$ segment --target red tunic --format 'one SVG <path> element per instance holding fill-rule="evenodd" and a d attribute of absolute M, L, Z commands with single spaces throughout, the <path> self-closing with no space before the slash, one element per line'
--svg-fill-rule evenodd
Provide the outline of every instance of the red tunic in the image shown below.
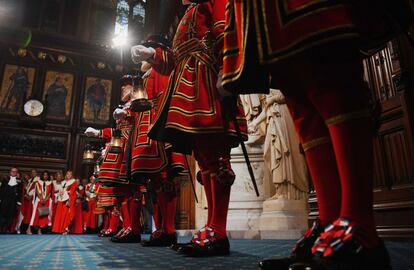
<path fill-rule="evenodd" d="M 322 45 L 326 46 L 332 44 L 336 48 L 340 42 L 345 47 L 362 47 L 369 49 L 378 46 L 390 37 L 391 32 L 382 18 L 379 10 L 373 10 L 379 7 L 375 0 L 343 1 L 309 0 L 281 0 L 277 1 L 263 0 L 259 1 L 253 0 L 229 0 L 226 15 L 226 30 L 224 36 L 224 50 L 223 83 L 226 87 L 240 93 L 266 92 L 269 88 L 269 76 L 264 65 L 280 63 L 284 60 Z"/>
<path fill-rule="evenodd" d="M 154 105 L 152 109 L 148 111 L 137 113 L 128 110 L 129 117 L 135 117 L 135 127 L 133 135 L 131 170 L 133 178 L 139 180 L 139 177 L 143 174 L 148 174 L 157 173 L 163 170 L 167 165 L 167 155 L 165 151 L 164 143 L 153 140 L 148 137 L 148 132 L 154 120 L 157 109 L 158 101 L 159 97 L 166 87 L 169 77 L 158 72 L 154 69 L 150 69 L 144 76 L 144 88 L 148 94 L 148 98 Z"/>
<path fill-rule="evenodd" d="M 235 138 L 235 129 L 224 118 L 219 94 L 216 87 L 217 77 L 222 65 L 223 34 L 225 22 L 225 0 L 214 0 L 201 4 L 191 5 L 181 20 L 174 38 L 172 51 L 164 50 L 157 47 L 155 57 L 152 63 L 153 68 L 162 73 L 172 72 L 166 91 L 160 103 L 160 109 L 155 123 L 149 134 L 151 138 L 172 143 L 174 150 L 184 153 L 190 154 L 195 145 L 198 135 L 219 134 L 228 134 Z M 239 103 L 238 118 L 242 131 L 246 132 L 246 123 L 241 105 Z M 238 146 L 238 140 L 234 139 L 232 146 Z"/>
<path fill-rule="evenodd" d="M 118 121 L 117 126 L 121 129 L 122 135 L 121 134 L 122 147 L 121 145 L 122 150 L 121 153 L 111 153 L 110 150 L 111 146 L 108 146 L 105 151 L 103 160 L 100 167 L 99 175 L 98 179 L 100 183 L 109 182 L 113 182 L 120 183 L 120 172 L 122 163 L 124 160 L 124 155 L 126 138 L 126 134 L 128 134 L 130 126 L 128 122 L 124 121 Z M 113 128 L 106 128 L 101 130 L 101 136 L 105 141 L 109 142 L 112 138 Z"/>
<path fill-rule="evenodd" d="M 31 225 L 33 226 L 42 227 L 40 228 L 45 227 L 49 225 L 50 224 L 50 220 L 49 220 L 51 213 L 48 215 L 43 216 L 39 216 L 39 208 L 44 207 L 49 208 L 51 211 L 51 204 L 52 188 L 53 186 L 51 181 L 48 181 L 38 180 L 35 185 L 36 195 L 35 205 Z"/>

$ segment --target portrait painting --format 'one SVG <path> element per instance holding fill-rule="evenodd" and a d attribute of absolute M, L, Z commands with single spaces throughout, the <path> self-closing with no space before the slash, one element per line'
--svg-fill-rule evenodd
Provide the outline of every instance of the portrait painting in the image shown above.
<path fill-rule="evenodd" d="M 0 91 L 0 112 L 8 114 L 19 114 L 23 107 L 23 103 L 26 99 L 32 95 L 33 85 L 35 77 L 35 68 L 31 67 L 9 64 L 5 64 L 3 72 L 2 81 Z"/>
<path fill-rule="evenodd" d="M 46 104 L 46 117 L 54 119 L 60 119 L 64 120 L 69 118 L 70 114 L 71 106 L 71 101 L 73 92 L 74 74 L 50 70 L 46 72 L 44 84 L 43 93 L 43 98 Z"/>
<path fill-rule="evenodd" d="M 111 112 L 110 113 L 111 104 L 112 82 L 113 81 L 96 77 L 87 77 L 85 84 L 85 92 L 84 97 L 82 118 L 84 123 L 107 124 L 109 123 Z"/>

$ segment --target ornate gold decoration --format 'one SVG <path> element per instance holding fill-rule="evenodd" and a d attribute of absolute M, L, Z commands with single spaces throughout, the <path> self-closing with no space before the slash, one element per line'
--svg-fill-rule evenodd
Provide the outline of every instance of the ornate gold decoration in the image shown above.
<path fill-rule="evenodd" d="M 66 62 L 67 59 L 65 55 L 58 55 L 58 57 L 57 61 L 62 64 Z"/>
<path fill-rule="evenodd" d="M 41 60 L 45 60 L 47 56 L 47 53 L 43 52 L 39 52 L 38 54 L 38 58 Z"/>
<path fill-rule="evenodd" d="M 106 64 L 102 62 L 98 62 L 97 64 L 97 68 L 100 69 L 105 69 L 106 68 Z"/>
<path fill-rule="evenodd" d="M 18 56 L 23 57 L 25 57 L 27 54 L 27 50 L 22 48 L 19 48 L 17 52 Z"/>

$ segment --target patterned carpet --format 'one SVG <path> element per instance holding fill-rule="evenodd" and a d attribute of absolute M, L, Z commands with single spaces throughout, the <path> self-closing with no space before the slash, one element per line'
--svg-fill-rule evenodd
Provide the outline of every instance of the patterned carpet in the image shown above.
<path fill-rule="evenodd" d="M 231 240 L 232 251 L 229 257 L 221 257 L 197 259 L 180 256 L 167 248 L 144 248 L 137 244 L 113 244 L 107 239 L 99 238 L 93 235 L 85 235 L 81 236 L 71 235 L 62 236 L 58 235 L 0 235 L 0 269 L 135 269 L 257 269 L 257 262 L 261 259 L 276 255 L 281 256 L 288 255 L 294 242 L 286 240 Z M 393 267 L 397 270 L 403 270 L 414 269 L 414 243 L 387 242 L 393 262 Z M 189 240 L 181 237 L 180 241 Z"/>

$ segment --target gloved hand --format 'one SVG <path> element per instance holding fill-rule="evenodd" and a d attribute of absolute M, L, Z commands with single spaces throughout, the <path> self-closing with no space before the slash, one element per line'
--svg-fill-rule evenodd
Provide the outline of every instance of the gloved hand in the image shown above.
<path fill-rule="evenodd" d="M 84 131 L 86 132 L 84 132 L 87 137 L 98 137 L 100 133 L 100 131 L 91 127 L 89 127 Z"/>
<path fill-rule="evenodd" d="M 136 45 L 131 48 L 131 57 L 133 62 L 137 64 L 143 61 L 145 61 L 154 56 L 155 52 L 155 49 L 151 47 L 146 47 L 142 45 Z"/>
<path fill-rule="evenodd" d="M 114 110 L 113 114 L 113 118 L 116 120 L 124 119 L 127 115 L 127 111 L 126 111 L 123 109 L 118 108 Z"/>

